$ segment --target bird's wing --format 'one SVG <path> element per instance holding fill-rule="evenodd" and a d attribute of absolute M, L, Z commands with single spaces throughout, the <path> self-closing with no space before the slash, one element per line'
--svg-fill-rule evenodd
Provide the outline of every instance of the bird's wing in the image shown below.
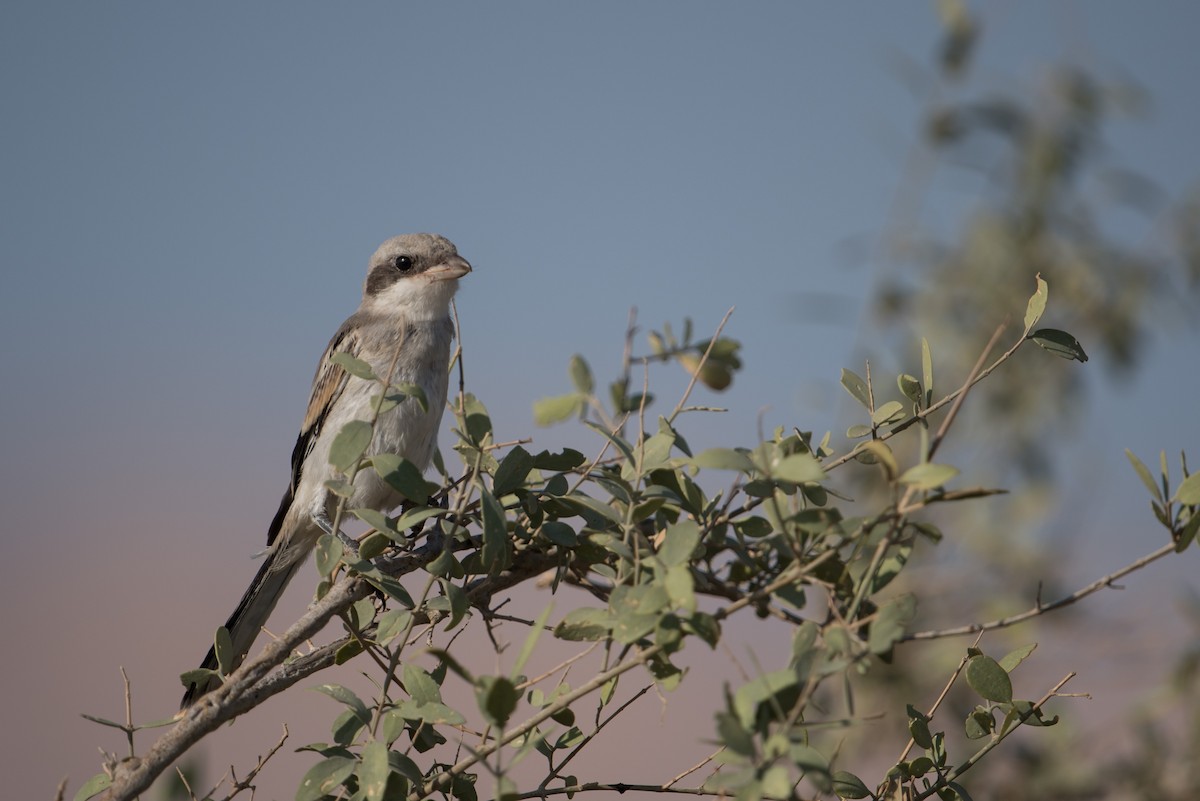
<path fill-rule="evenodd" d="M 291 457 L 292 472 L 290 482 L 268 532 L 268 546 L 273 544 L 282 527 L 283 521 L 291 505 L 300 482 L 305 462 L 321 432 L 322 426 L 347 385 L 349 376 L 345 369 L 330 359 L 334 353 L 345 352 L 358 357 L 361 347 L 361 331 L 355 316 L 351 316 L 342 325 L 329 342 L 320 361 L 314 378 L 306 414 Z"/>

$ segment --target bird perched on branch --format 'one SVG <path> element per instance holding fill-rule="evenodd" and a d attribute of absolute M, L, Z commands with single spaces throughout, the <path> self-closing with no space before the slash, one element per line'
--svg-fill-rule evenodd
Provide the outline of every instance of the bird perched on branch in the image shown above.
<path fill-rule="evenodd" d="M 378 381 L 350 374 L 334 356 L 344 352 L 369 365 L 375 376 L 391 385 L 416 385 L 424 395 L 424 405 L 415 390 L 400 403 L 378 414 L 366 455 L 396 453 L 423 471 L 432 457 L 447 395 L 450 348 L 454 333 L 449 308 L 460 278 L 472 270 L 449 240 L 434 234 L 409 234 L 386 240 L 371 257 L 360 306 L 334 334 L 318 364 L 303 424 L 292 454 L 291 480 L 270 527 L 265 561 L 225 625 L 232 641 L 233 669 L 241 663 L 289 582 L 303 564 L 322 533 L 333 533 L 331 522 L 339 499 L 326 488 L 326 481 L 343 476 L 329 463 L 332 443 L 346 423 L 371 420 L 382 387 Z M 375 470 L 367 466 L 356 473 L 345 509 L 364 507 L 386 512 L 400 504 L 403 496 Z M 218 686 L 219 678 L 212 674 L 190 684 L 181 702 L 184 709 Z M 218 664 L 214 647 L 208 653 L 200 668 L 216 671 Z"/>

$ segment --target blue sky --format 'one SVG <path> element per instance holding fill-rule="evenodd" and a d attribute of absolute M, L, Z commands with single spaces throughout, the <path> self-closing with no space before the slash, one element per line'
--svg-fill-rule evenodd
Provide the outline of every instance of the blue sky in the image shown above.
<path fill-rule="evenodd" d="M 567 389 L 566 360 L 582 352 L 602 379 L 615 375 L 629 307 L 651 328 L 689 316 L 705 331 L 736 305 L 728 333 L 742 342 L 746 370 L 728 393 L 699 398 L 732 409 L 688 438 L 726 444 L 750 442 L 758 421 L 836 431 L 848 398 L 837 386 L 838 370 L 851 364 L 873 268 L 847 265 L 845 249 L 885 226 L 919 110 L 893 68 L 900 57 L 925 65 L 938 35 L 932 4 L 700 3 L 280 4 L 208 5 L 9 3 L 0 14 L 2 336 L 5 374 L 0 409 L 6 454 L 0 462 L 4 559 L 18 574 L 1 590 L 10 630 L 48 656 L 5 667 L 26 689 L 3 706 L 39 718 L 10 754 L 40 755 L 48 737 L 63 744 L 55 764 L 22 773 L 15 795 L 44 797 L 67 770 L 75 786 L 93 769 L 98 732 L 74 716 L 119 698 L 116 664 L 141 667 L 146 718 L 173 702 L 176 677 L 242 588 L 278 497 L 316 359 L 333 329 L 356 305 L 368 255 L 391 234 L 427 230 L 448 235 L 476 268 L 458 295 L 470 388 L 488 404 L 504 439 L 533 434 L 545 448 L 576 434 L 532 429 L 531 400 Z M 1175 195 L 1196 183 L 1200 112 L 1195 100 L 1197 6 L 1187 3 L 1006 3 L 981 4 L 986 31 L 977 67 L 983 85 L 1033 84 L 1049 60 L 1065 56 L 1109 76 L 1137 78 L 1155 100 L 1149 119 L 1112 128 L 1111 150 Z M 1141 527 L 1145 503 L 1120 450 L 1131 445 L 1149 461 L 1162 447 L 1196 446 L 1194 369 L 1195 329 L 1164 329 L 1131 386 L 1104 386 L 1083 430 L 1070 452 L 1093 479 L 1077 495 L 1097 504 L 1090 521 Z M 1148 548 L 1108 534 L 1095 564 L 1113 568 Z M 795 312 L 801 292 L 828 293 L 840 318 L 806 318 Z M 160 648 L 143 655 L 148 632 Z"/>

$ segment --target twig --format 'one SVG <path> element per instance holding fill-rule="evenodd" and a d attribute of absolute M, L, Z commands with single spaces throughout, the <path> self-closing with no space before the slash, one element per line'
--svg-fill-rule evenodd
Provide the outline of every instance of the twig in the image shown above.
<path fill-rule="evenodd" d="M 947 415 L 930 443 L 926 457 L 926 462 L 932 459 L 958 413 L 969 391 L 976 381 L 976 377 L 980 375 L 987 357 L 991 352 L 1006 326 L 1002 323 L 995 331 L 972 368 L 965 382 L 957 393 L 954 401 Z"/>
<path fill-rule="evenodd" d="M 935 639 L 944 637 L 959 636 L 1007 627 L 1072 604 L 1087 596 L 1112 585 L 1114 581 L 1176 551 L 1173 543 L 1164 546 L 1138 559 L 1117 571 L 1102 577 L 1073 593 L 1048 604 L 1041 603 L 1040 598 L 1032 609 L 1018 614 L 984 623 L 971 624 L 954 628 L 910 633 L 901 638 L 900 642 Z"/>
<path fill-rule="evenodd" d="M 969 660 L 969 655 L 964 655 L 927 714 L 925 718 L 932 718 L 936 713 Z M 896 764 L 904 761 L 915 744 L 915 740 L 910 737 L 906 746 L 897 760 Z M 982 637 L 981 631 L 972 646 L 977 647 Z"/>
<path fill-rule="evenodd" d="M 947 783 L 956 780 L 977 763 L 989 752 L 996 747 L 1008 736 L 1019 728 L 1021 723 L 1036 715 L 1050 699 L 1057 696 L 1059 690 L 1077 674 L 1071 671 L 1052 688 L 1024 714 L 1020 718 L 1018 725 L 1011 726 L 993 738 L 978 751 L 952 770 L 944 779 L 915 796 L 915 801 L 930 797 Z"/>
<path fill-rule="evenodd" d="M 680 400 L 673 411 L 666 417 L 667 421 L 670 425 L 681 412 L 692 392 L 704 366 L 730 317 L 734 311 L 734 307 L 730 307 L 723 317 L 695 369 L 691 371 L 691 378 Z"/>
<path fill-rule="evenodd" d="M 614 719 L 647 693 L 654 685 L 647 685 L 638 691 L 618 707 L 607 717 L 596 726 L 594 730 L 572 749 L 563 759 L 540 783 L 538 787 L 545 787 L 546 783 L 556 778 L 567 765 L 585 747 Z"/>
<path fill-rule="evenodd" d="M 700 761 L 674 777 L 663 785 L 664 788 L 669 788 L 686 776 L 698 770 L 706 765 L 725 750 L 726 746 L 722 746 Z"/>

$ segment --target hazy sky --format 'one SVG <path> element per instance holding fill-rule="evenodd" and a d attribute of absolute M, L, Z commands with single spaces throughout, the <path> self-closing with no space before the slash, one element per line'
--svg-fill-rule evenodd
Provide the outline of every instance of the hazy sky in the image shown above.
<path fill-rule="evenodd" d="M 938 34 L 932 4 L 654 2 L 650 3 L 210 4 L 9 2 L 0 13 L 0 264 L 4 380 L 0 389 L 2 556 L 9 573 L 0 592 L 10 653 L 3 670 L 4 760 L 11 760 L 5 795 L 46 798 L 68 773 L 71 793 L 97 768 L 95 745 L 120 743 L 76 714 L 120 715 L 119 664 L 130 669 L 142 720 L 172 713 L 179 671 L 190 667 L 248 579 L 280 492 L 316 359 L 335 326 L 356 306 L 367 258 L 381 240 L 409 230 L 445 233 L 475 266 L 459 296 L 469 386 L 490 406 L 502 439 L 531 434 L 546 448 L 577 434 L 532 429 L 531 400 L 567 390 L 566 360 L 583 352 L 602 380 L 614 376 L 630 306 L 650 328 L 690 315 L 705 331 L 736 305 L 728 334 L 742 341 L 746 372 L 726 394 L 701 396 L 733 411 L 689 439 L 744 443 L 754 438 L 758 418 L 822 431 L 836 427 L 848 398 L 837 386 L 838 368 L 851 365 L 873 266 L 855 266 L 844 254 L 884 228 L 920 109 L 894 70 L 901 59 L 925 66 Z M 1200 179 L 1195 3 L 984 3 L 985 34 L 977 68 L 983 85 L 1035 84 L 1048 60 L 1063 55 L 1111 77 L 1136 77 L 1154 97 L 1149 119 L 1116 125 L 1107 146 L 1174 195 Z M 1151 461 L 1160 448 L 1197 447 L 1196 405 L 1195 328 L 1164 331 L 1134 381 L 1096 399 L 1072 453 L 1090 482 L 1077 492 L 1097 530 L 1096 566 L 1110 569 L 1151 548 L 1142 493 L 1120 451 L 1130 445 Z M 1181 568 L 1132 585 L 1166 603 L 1184 584 Z M 801 292 L 829 294 L 831 315 L 815 319 L 796 312 Z M 285 775 L 261 797 L 291 797 L 297 777 Z"/>

